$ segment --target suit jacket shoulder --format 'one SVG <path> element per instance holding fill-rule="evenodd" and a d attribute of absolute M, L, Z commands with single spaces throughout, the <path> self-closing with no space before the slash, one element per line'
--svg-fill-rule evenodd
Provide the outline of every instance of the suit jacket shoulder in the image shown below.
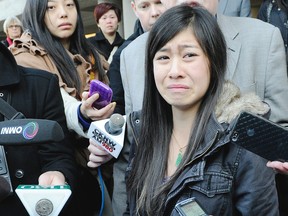
<path fill-rule="evenodd" d="M 250 0 L 239 0 L 235 1 L 224 0 L 220 0 L 219 2 L 218 9 L 218 13 L 223 14 L 228 16 L 245 17 L 250 17 L 251 15 L 251 5 Z"/>
<path fill-rule="evenodd" d="M 284 43 L 279 29 L 270 24 L 264 22 L 260 20 L 252 18 L 236 17 L 229 17 L 221 15 L 217 15 L 217 20 L 224 35 L 227 45 L 227 53 L 228 58 L 227 62 L 226 79 L 231 80 L 240 88 L 243 93 L 248 92 L 254 92 L 264 101 L 270 105 L 271 109 L 271 115 L 270 120 L 280 123 L 285 126 L 288 125 L 287 113 L 288 101 L 288 86 L 286 58 Z"/>
<path fill-rule="evenodd" d="M 142 108 L 142 103 L 144 91 L 145 67 L 145 56 L 146 44 L 149 34 L 150 33 L 144 33 L 137 38 L 133 41 L 125 48 L 123 50 L 120 57 L 120 69 L 121 75 L 125 96 L 125 113 L 128 114 L 133 111 L 136 111 Z"/>
<path fill-rule="evenodd" d="M 123 51 L 128 54 L 133 53 L 137 53 L 138 50 L 145 50 L 147 39 L 148 41 L 149 32 L 146 32 L 139 36 L 134 40 L 125 48 L 124 47 Z"/>

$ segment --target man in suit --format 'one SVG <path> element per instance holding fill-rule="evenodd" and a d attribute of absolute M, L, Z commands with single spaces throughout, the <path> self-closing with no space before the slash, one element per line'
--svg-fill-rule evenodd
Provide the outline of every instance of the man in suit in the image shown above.
<path fill-rule="evenodd" d="M 226 78 L 233 81 L 238 85 L 242 92 L 254 92 L 264 101 L 268 103 L 271 109 L 270 120 L 288 127 L 288 84 L 284 44 L 279 29 L 273 26 L 256 19 L 251 18 L 233 17 L 227 17 L 223 15 L 217 14 L 217 20 L 224 35 L 227 43 L 228 55 L 228 63 L 226 73 Z M 145 64 L 144 54 L 148 33 L 144 33 L 132 42 L 122 51 L 120 68 L 125 96 L 125 110 L 126 114 L 141 109 L 142 105 L 144 88 Z M 177 5 L 186 3 L 192 6 L 200 5 L 204 7 L 216 16 L 218 5 L 218 0 L 160 0 L 167 9 Z M 125 146 L 121 153 L 123 158 L 129 159 L 129 146 Z M 117 187 L 126 187 L 123 185 L 117 184 Z M 123 173 L 127 167 L 123 167 Z"/>
<path fill-rule="evenodd" d="M 279 29 L 271 25 L 256 19 L 251 18 L 233 17 L 227 17 L 223 15 L 217 14 L 217 20 L 224 35 L 226 40 L 228 52 L 228 62 L 226 74 L 226 78 L 233 81 L 240 88 L 242 92 L 254 92 L 270 105 L 271 109 L 271 113 L 270 120 L 281 124 L 288 127 L 288 84 L 284 44 Z M 122 51 L 121 58 L 121 74 L 125 95 L 125 110 L 126 114 L 141 109 L 144 89 L 144 55 L 146 43 L 149 33 L 144 33 L 132 42 Z M 163 4 L 167 9 L 176 5 L 188 2 L 191 6 L 202 5 L 216 16 L 218 4 L 218 0 L 162 0 Z"/>
<path fill-rule="evenodd" d="M 233 16 L 246 17 L 250 17 L 251 15 L 251 5 L 250 0 L 220 0 L 219 2 L 217 14 L 222 14 L 228 16 Z"/>
<path fill-rule="evenodd" d="M 150 30 L 153 25 L 163 12 L 165 9 L 162 4 L 160 0 L 131 0 L 131 6 L 135 14 L 138 19 L 137 25 L 138 27 L 134 33 L 120 46 L 114 55 L 112 62 L 109 69 L 108 74 L 110 82 L 110 86 L 113 91 L 113 96 L 112 100 L 117 102 L 116 109 L 115 107 L 114 113 L 118 113 L 123 114 L 125 113 L 124 91 L 121 78 L 120 69 L 120 57 L 122 50 L 130 44 L 134 40 L 139 36 L 145 32 Z M 120 168 L 124 167 L 127 162 L 124 158 L 122 161 L 121 155 L 118 160 L 119 161 L 114 166 L 113 170 L 114 186 L 112 198 L 112 206 L 114 215 L 121 215 L 125 210 L 126 199 L 122 199 L 123 195 L 125 196 L 126 192 L 125 188 L 116 186 L 119 184 L 125 185 L 125 172 Z M 127 150 L 129 151 L 129 147 Z"/>
<path fill-rule="evenodd" d="M 153 25 L 162 13 L 164 11 L 164 7 L 162 5 L 160 0 L 131 0 L 131 6 L 137 18 L 138 18 L 135 24 L 134 33 L 119 47 L 114 55 L 107 74 L 109 78 L 110 84 L 111 89 L 113 90 L 113 94 L 112 101 L 115 101 L 117 103 L 114 112 L 115 113 L 125 114 L 125 110 L 124 91 L 121 78 L 120 71 L 120 56 L 123 49 L 129 45 L 132 41 L 145 32 L 150 30 Z"/>

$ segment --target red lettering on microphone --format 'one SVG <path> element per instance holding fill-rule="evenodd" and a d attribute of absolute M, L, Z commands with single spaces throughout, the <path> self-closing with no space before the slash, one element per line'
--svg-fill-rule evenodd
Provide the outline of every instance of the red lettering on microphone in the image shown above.
<path fill-rule="evenodd" d="M 104 142 L 102 142 L 102 146 L 110 152 L 113 152 L 114 149 L 110 146 L 108 146 L 110 145 Z"/>

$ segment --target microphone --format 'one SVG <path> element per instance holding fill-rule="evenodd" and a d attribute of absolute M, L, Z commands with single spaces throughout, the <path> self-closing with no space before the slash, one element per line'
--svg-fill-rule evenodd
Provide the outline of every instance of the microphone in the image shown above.
<path fill-rule="evenodd" d="M 40 185 L 19 185 L 15 190 L 16 193 L 27 211 L 29 215 L 50 216 L 58 216 L 71 194 L 72 193 L 69 185 L 42 186 Z"/>
<path fill-rule="evenodd" d="M 92 122 L 89 128 L 88 133 L 88 137 L 93 139 L 97 144 L 101 146 L 109 153 L 114 157 L 117 158 L 119 155 L 123 147 L 124 141 L 125 129 L 126 117 L 116 113 L 111 116 L 110 119 L 106 119 Z"/>
<path fill-rule="evenodd" d="M 62 129 L 60 125 L 56 121 L 41 119 L 13 119 L 15 120 L 4 121 L 0 122 L 0 145 L 6 146 L 7 145 L 14 146 L 12 145 L 44 144 L 52 142 L 58 142 L 64 139 L 64 134 Z"/>
<path fill-rule="evenodd" d="M 118 114 L 114 114 L 111 116 L 109 121 L 105 123 L 105 128 L 108 133 L 112 135 L 117 135 L 121 133 L 122 132 L 122 128 L 125 122 L 124 117 L 122 115 Z"/>
<path fill-rule="evenodd" d="M 36 144 L 48 144 L 51 142 L 58 142 L 64 139 L 64 132 L 58 122 L 44 119 L 14 119 L 12 120 L 0 122 L 0 202 L 13 193 L 13 189 L 9 173 L 8 166 L 3 145 L 4 146 L 16 146 Z M 30 215 L 47 215 L 54 216 L 58 215 L 67 201 L 71 194 L 71 190 L 69 185 L 65 185 L 44 187 L 39 185 L 19 185 L 15 191 L 27 211 Z"/>

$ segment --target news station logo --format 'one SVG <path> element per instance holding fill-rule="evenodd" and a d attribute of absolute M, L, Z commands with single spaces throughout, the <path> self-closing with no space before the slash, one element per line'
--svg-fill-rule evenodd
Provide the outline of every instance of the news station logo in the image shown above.
<path fill-rule="evenodd" d="M 115 149 L 116 143 L 112 140 L 107 137 L 104 133 L 100 132 L 100 130 L 96 129 L 94 129 L 92 133 L 93 135 L 92 137 L 94 138 L 96 142 L 97 142 L 107 150 L 112 153 Z"/>
<path fill-rule="evenodd" d="M 39 126 L 37 122 L 30 122 L 23 126 L 6 127 L 2 127 L 0 134 L 3 135 L 17 135 L 22 134 L 25 139 L 30 140 L 34 138 L 37 134 L 39 129 Z"/>

